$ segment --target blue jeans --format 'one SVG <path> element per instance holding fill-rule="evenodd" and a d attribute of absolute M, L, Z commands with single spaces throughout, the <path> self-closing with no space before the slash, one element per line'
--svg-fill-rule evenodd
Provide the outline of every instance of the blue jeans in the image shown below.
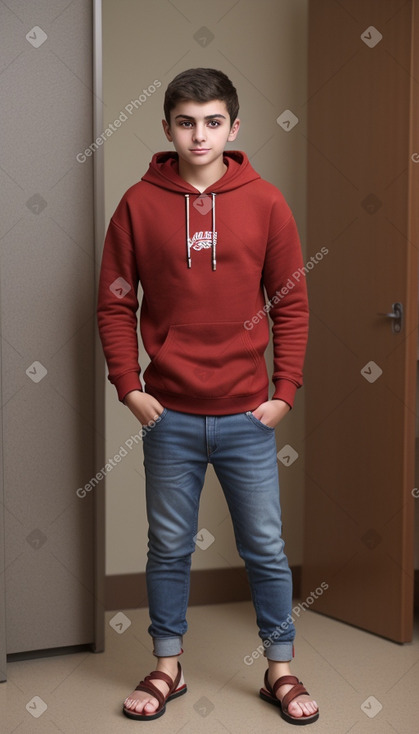
<path fill-rule="evenodd" d="M 281 517 L 275 436 L 275 430 L 264 425 L 250 412 L 218 416 L 204 416 L 178 412 L 165 408 L 153 427 L 146 431 L 143 440 L 149 538 L 146 574 L 151 625 L 148 630 L 153 639 L 155 656 L 179 655 L 182 651 L 183 636 L 187 630 L 186 616 L 189 594 L 191 555 L 195 548 L 200 496 L 208 463 L 212 463 L 224 493 L 232 518 L 237 548 L 247 570 L 260 635 L 268 660 L 285 661 L 292 659 L 295 630 L 290 614 L 292 606 L 292 579 L 281 535 Z"/>

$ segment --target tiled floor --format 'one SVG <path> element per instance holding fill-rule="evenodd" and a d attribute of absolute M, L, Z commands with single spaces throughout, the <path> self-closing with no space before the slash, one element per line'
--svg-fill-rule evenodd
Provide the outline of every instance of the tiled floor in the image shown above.
<path fill-rule="evenodd" d="M 146 726 L 148 732 L 194 734 L 271 734 L 296 730 L 281 719 L 276 708 L 265 703 L 257 696 L 266 665 L 262 657 L 249 666 L 243 660 L 259 645 L 251 603 L 231 604 L 189 608 L 189 631 L 185 639 L 185 653 L 181 658 L 188 687 L 186 695 L 168 704 L 166 714 L 157 720 L 144 723 L 126 719 L 121 713 L 121 701 L 154 666 L 147 631 L 148 619 L 147 610 L 128 610 L 124 612 L 132 623 L 123 631 L 117 631 L 109 624 L 116 612 L 106 614 L 106 652 L 98 654 L 83 653 L 8 663 L 8 682 L 0 684 L 0 729 L 3 734 L 58 734 L 115 734 L 138 731 Z M 398 645 L 307 610 L 297 622 L 296 657 L 292 667 L 320 704 L 321 714 L 318 722 L 303 730 L 321 734 L 419 734 L 419 716 L 417 710 L 419 683 L 419 620 L 416 620 L 414 642 L 404 645 Z M 37 719 L 25 708 L 29 702 L 32 712 L 44 711 Z"/>

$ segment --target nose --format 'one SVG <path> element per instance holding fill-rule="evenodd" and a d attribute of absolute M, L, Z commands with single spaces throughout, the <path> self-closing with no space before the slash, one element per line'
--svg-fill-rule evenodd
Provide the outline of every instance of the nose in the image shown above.
<path fill-rule="evenodd" d="M 195 142 L 203 142 L 206 138 L 205 131 L 205 127 L 204 123 L 200 123 L 198 122 L 195 127 L 194 132 L 193 138 Z"/>

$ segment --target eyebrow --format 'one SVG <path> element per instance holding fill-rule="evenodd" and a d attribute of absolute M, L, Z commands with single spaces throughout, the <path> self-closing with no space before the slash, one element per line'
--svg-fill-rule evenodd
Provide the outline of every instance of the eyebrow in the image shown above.
<path fill-rule="evenodd" d="M 207 115 L 204 119 L 207 120 L 218 118 L 226 119 L 225 115 L 219 114 L 215 114 L 211 115 Z M 194 117 L 182 114 L 180 114 L 175 117 L 175 119 L 181 118 L 189 120 L 195 120 L 195 118 Z"/>

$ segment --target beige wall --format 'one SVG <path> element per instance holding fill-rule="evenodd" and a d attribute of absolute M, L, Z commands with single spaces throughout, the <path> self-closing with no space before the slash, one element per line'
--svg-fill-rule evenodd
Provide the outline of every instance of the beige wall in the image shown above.
<path fill-rule="evenodd" d="M 221 0 L 177 0 L 176 5 L 165 0 L 103 0 L 103 73 L 104 129 L 124 112 L 127 118 L 104 143 L 105 167 L 105 211 L 107 223 L 123 193 L 143 175 L 154 152 L 170 148 L 161 127 L 164 91 L 169 81 L 185 68 L 203 66 L 219 68 L 229 75 L 238 90 L 242 125 L 238 138 L 230 147 L 246 151 L 254 168 L 265 178 L 282 190 L 295 215 L 303 244 L 305 235 L 305 192 L 306 148 L 305 141 L 306 62 L 308 0 L 242 0 L 238 3 Z M 107 574 L 139 573 L 145 569 L 147 541 L 141 442 L 108 474 L 106 482 L 107 548 Z M 279 463 L 285 541 L 290 564 L 300 564 L 302 559 L 302 512 L 304 469 L 303 389 L 298 392 L 294 409 L 278 431 L 278 448 L 290 443 L 301 455 L 289 469 Z M 209 467 L 201 503 L 200 524 L 214 534 L 215 542 L 205 551 L 198 549 L 193 558 L 193 568 L 213 568 L 242 565 L 235 546 L 228 510 L 213 470 Z M 126 407 L 119 403 L 114 387 L 106 383 L 106 457 L 113 457 L 130 437 L 138 432 L 139 426 Z M 291 109 L 300 121 L 291 132 L 285 132 L 275 121 L 285 109 Z M 162 83 L 131 115 L 124 109 L 156 80 Z M 141 348 L 140 361 L 143 370 L 148 360 Z M 271 355 L 267 354 L 269 370 Z"/>

